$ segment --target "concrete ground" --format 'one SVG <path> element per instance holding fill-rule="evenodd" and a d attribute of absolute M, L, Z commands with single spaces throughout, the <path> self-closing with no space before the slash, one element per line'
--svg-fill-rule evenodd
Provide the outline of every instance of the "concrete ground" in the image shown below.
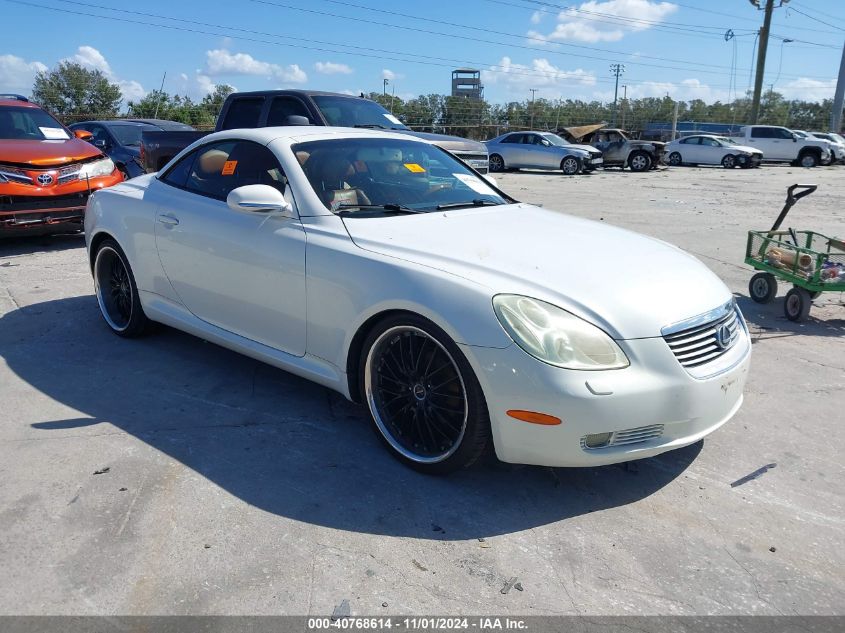
<path fill-rule="evenodd" d="M 845 475 L 842 434 L 845 406 L 845 308 L 840 294 L 820 297 L 807 323 L 795 324 L 782 317 L 782 298 L 762 307 L 746 299 L 750 271 L 742 262 L 747 229 L 767 229 L 783 204 L 787 184 L 809 180 L 820 184 L 819 192 L 795 206 L 787 225 L 845 234 L 845 167 L 817 168 L 768 167 L 751 171 L 677 167 L 644 174 L 610 171 L 575 177 L 540 172 L 499 175 L 500 186 L 520 199 L 658 236 L 695 253 L 735 291 L 753 332 L 755 354 L 744 407 L 731 422 L 700 444 L 624 467 L 553 469 L 488 463 L 447 478 L 422 477 L 393 461 L 370 432 L 364 411 L 323 388 L 166 327 L 150 338 L 128 341 L 111 335 L 99 317 L 80 236 L 21 239 L 0 246 L 0 614 L 328 614 L 348 608 L 354 614 L 845 614 Z M 606 253 L 619 260 L 618 283 L 625 283 L 625 256 Z"/>

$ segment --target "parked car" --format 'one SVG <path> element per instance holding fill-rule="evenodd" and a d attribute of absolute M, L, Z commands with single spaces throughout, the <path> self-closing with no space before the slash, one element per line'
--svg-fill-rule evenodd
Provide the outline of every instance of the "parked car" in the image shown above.
<path fill-rule="evenodd" d="M 826 141 L 819 139 L 806 139 L 784 127 L 763 125 L 751 125 L 740 128 L 740 134 L 729 137 L 739 144 L 756 148 L 762 152 L 765 161 L 791 162 L 797 166 L 814 167 L 831 159 L 831 155 Z"/>
<path fill-rule="evenodd" d="M 793 128 L 792 132 L 802 139 L 813 140 L 813 141 L 817 140 L 823 143 L 827 147 L 829 154 L 829 158 L 820 162 L 821 165 L 826 166 L 832 164 L 836 159 L 835 152 L 836 148 L 834 143 L 825 139 L 821 139 L 806 131 L 802 130 L 794 130 Z"/>
<path fill-rule="evenodd" d="M 829 141 L 832 145 L 832 149 L 834 161 L 845 162 L 845 138 L 838 134 L 834 133 L 812 132 L 812 136 L 820 139 Z"/>
<path fill-rule="evenodd" d="M 740 145 L 728 138 L 714 135 L 691 135 L 669 142 L 664 149 L 664 156 L 667 163 L 672 166 L 706 164 L 711 165 L 721 165 L 726 168 L 734 168 L 738 166 L 743 168 L 758 167 L 763 158 L 763 153 L 756 148 Z"/>
<path fill-rule="evenodd" d="M 367 406 L 377 435 L 399 461 L 430 474 L 469 466 L 490 442 L 502 461 L 553 466 L 591 466 L 647 457 L 696 442 L 728 421 L 741 406 L 751 351 L 750 336 L 730 291 L 703 263 L 667 243 L 617 228 L 518 202 L 443 149 L 404 133 L 315 127 L 224 130 L 193 143 L 160 174 L 148 174 L 94 194 L 84 224 L 96 296 L 105 323 L 117 336 L 132 337 L 142 334 L 151 320 L 165 323 L 317 382 Z"/>
<path fill-rule="evenodd" d="M 90 142 L 110 157 L 126 179 L 132 178 L 146 173 L 141 163 L 140 156 L 140 147 L 142 130 L 158 130 L 163 129 L 149 124 L 125 120 L 104 120 L 102 121 L 87 121 L 73 124 L 69 126 L 72 131 L 83 130 L 90 132 L 93 136 Z"/>
<path fill-rule="evenodd" d="M 123 177 L 113 162 L 98 149 L 85 141 L 92 135 L 79 131 L 74 133 L 43 109 L 19 95 L 0 95 L 0 236 L 17 236 L 26 234 L 58 232 L 81 229 L 84 211 L 90 192 L 123 181 Z"/>
<path fill-rule="evenodd" d="M 630 139 L 623 130 L 618 129 L 604 128 L 597 129 L 593 126 L 591 131 L 578 138 L 572 138 L 573 141 L 579 141 L 590 145 L 601 151 L 604 166 L 628 167 L 633 171 L 642 172 L 657 167 L 662 158 L 665 143 L 654 141 L 642 141 Z M 573 131 L 578 128 L 568 128 Z"/>
<path fill-rule="evenodd" d="M 223 105 L 217 120 L 215 131 L 232 129 L 295 125 L 337 126 L 359 128 L 387 129 L 424 139 L 456 155 L 479 173 L 487 173 L 488 167 L 486 146 L 479 142 L 454 136 L 413 131 L 402 124 L 400 120 L 376 102 L 360 97 L 334 93 L 304 90 L 271 90 L 265 91 L 234 93 L 229 95 Z M 145 168 L 148 172 L 160 170 L 182 149 L 206 133 L 200 132 L 146 132 L 142 139 L 142 154 Z"/>
<path fill-rule="evenodd" d="M 569 144 L 557 135 L 549 132 L 522 131 L 507 133 L 485 142 L 489 156 L 490 171 L 518 170 L 522 168 L 559 169 L 566 175 L 574 175 L 582 171 L 591 171 L 602 164 L 602 153 L 588 145 L 589 150 Z"/>

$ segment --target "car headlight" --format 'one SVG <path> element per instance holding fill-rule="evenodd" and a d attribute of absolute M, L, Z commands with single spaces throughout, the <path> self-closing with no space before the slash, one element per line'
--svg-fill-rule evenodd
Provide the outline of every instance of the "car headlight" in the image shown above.
<path fill-rule="evenodd" d="M 114 162 L 108 158 L 103 159 L 99 160 L 82 165 L 78 175 L 79 179 L 93 178 L 111 175 L 115 168 Z"/>
<path fill-rule="evenodd" d="M 568 369 L 591 370 L 620 369 L 629 366 L 630 362 L 618 345 L 602 330 L 582 319 L 546 302 L 522 296 L 505 294 L 494 296 L 493 305 L 497 318 L 510 337 L 527 353 L 537 359 L 552 365 Z"/>

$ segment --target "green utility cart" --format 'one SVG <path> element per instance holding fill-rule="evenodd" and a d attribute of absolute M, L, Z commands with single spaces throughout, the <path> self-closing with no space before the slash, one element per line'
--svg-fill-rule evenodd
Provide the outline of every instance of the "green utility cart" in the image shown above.
<path fill-rule="evenodd" d="M 845 292 L 845 241 L 812 231 L 780 230 L 781 225 L 792 206 L 800 199 L 811 194 L 817 189 L 817 185 L 807 184 L 796 184 L 788 187 L 786 203 L 770 231 L 749 231 L 746 250 L 745 262 L 760 271 L 752 277 L 749 283 L 749 293 L 752 299 L 759 303 L 770 303 L 777 294 L 777 278 L 794 285 L 788 292 L 784 305 L 785 316 L 792 321 L 801 321 L 808 316 L 812 300 L 825 291 Z"/>

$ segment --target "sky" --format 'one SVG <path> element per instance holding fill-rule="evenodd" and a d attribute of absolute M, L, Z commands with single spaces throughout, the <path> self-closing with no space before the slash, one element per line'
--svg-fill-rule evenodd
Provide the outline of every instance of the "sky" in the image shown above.
<path fill-rule="evenodd" d="M 747 0 L 586 0 L 429 0 L 419 3 L 378 0 L 110 0 L 0 0 L 6 26 L 0 46 L 0 91 L 30 94 L 34 75 L 67 59 L 101 70 L 122 89 L 125 101 L 139 98 L 164 83 L 164 90 L 200 99 L 221 82 L 242 90 L 297 87 L 351 93 L 386 91 L 404 99 L 422 94 L 450 92 L 452 68 L 469 67 L 481 69 L 486 99 L 496 103 L 529 99 L 533 88 L 537 98 L 613 101 L 615 80 L 609 65 L 624 64 L 619 91 L 631 98 L 668 95 L 679 100 L 725 101 L 750 89 L 755 37 L 764 15 Z M 792 0 L 774 11 L 764 84 L 791 99 L 819 100 L 832 98 L 845 40 L 845 0 Z"/>

